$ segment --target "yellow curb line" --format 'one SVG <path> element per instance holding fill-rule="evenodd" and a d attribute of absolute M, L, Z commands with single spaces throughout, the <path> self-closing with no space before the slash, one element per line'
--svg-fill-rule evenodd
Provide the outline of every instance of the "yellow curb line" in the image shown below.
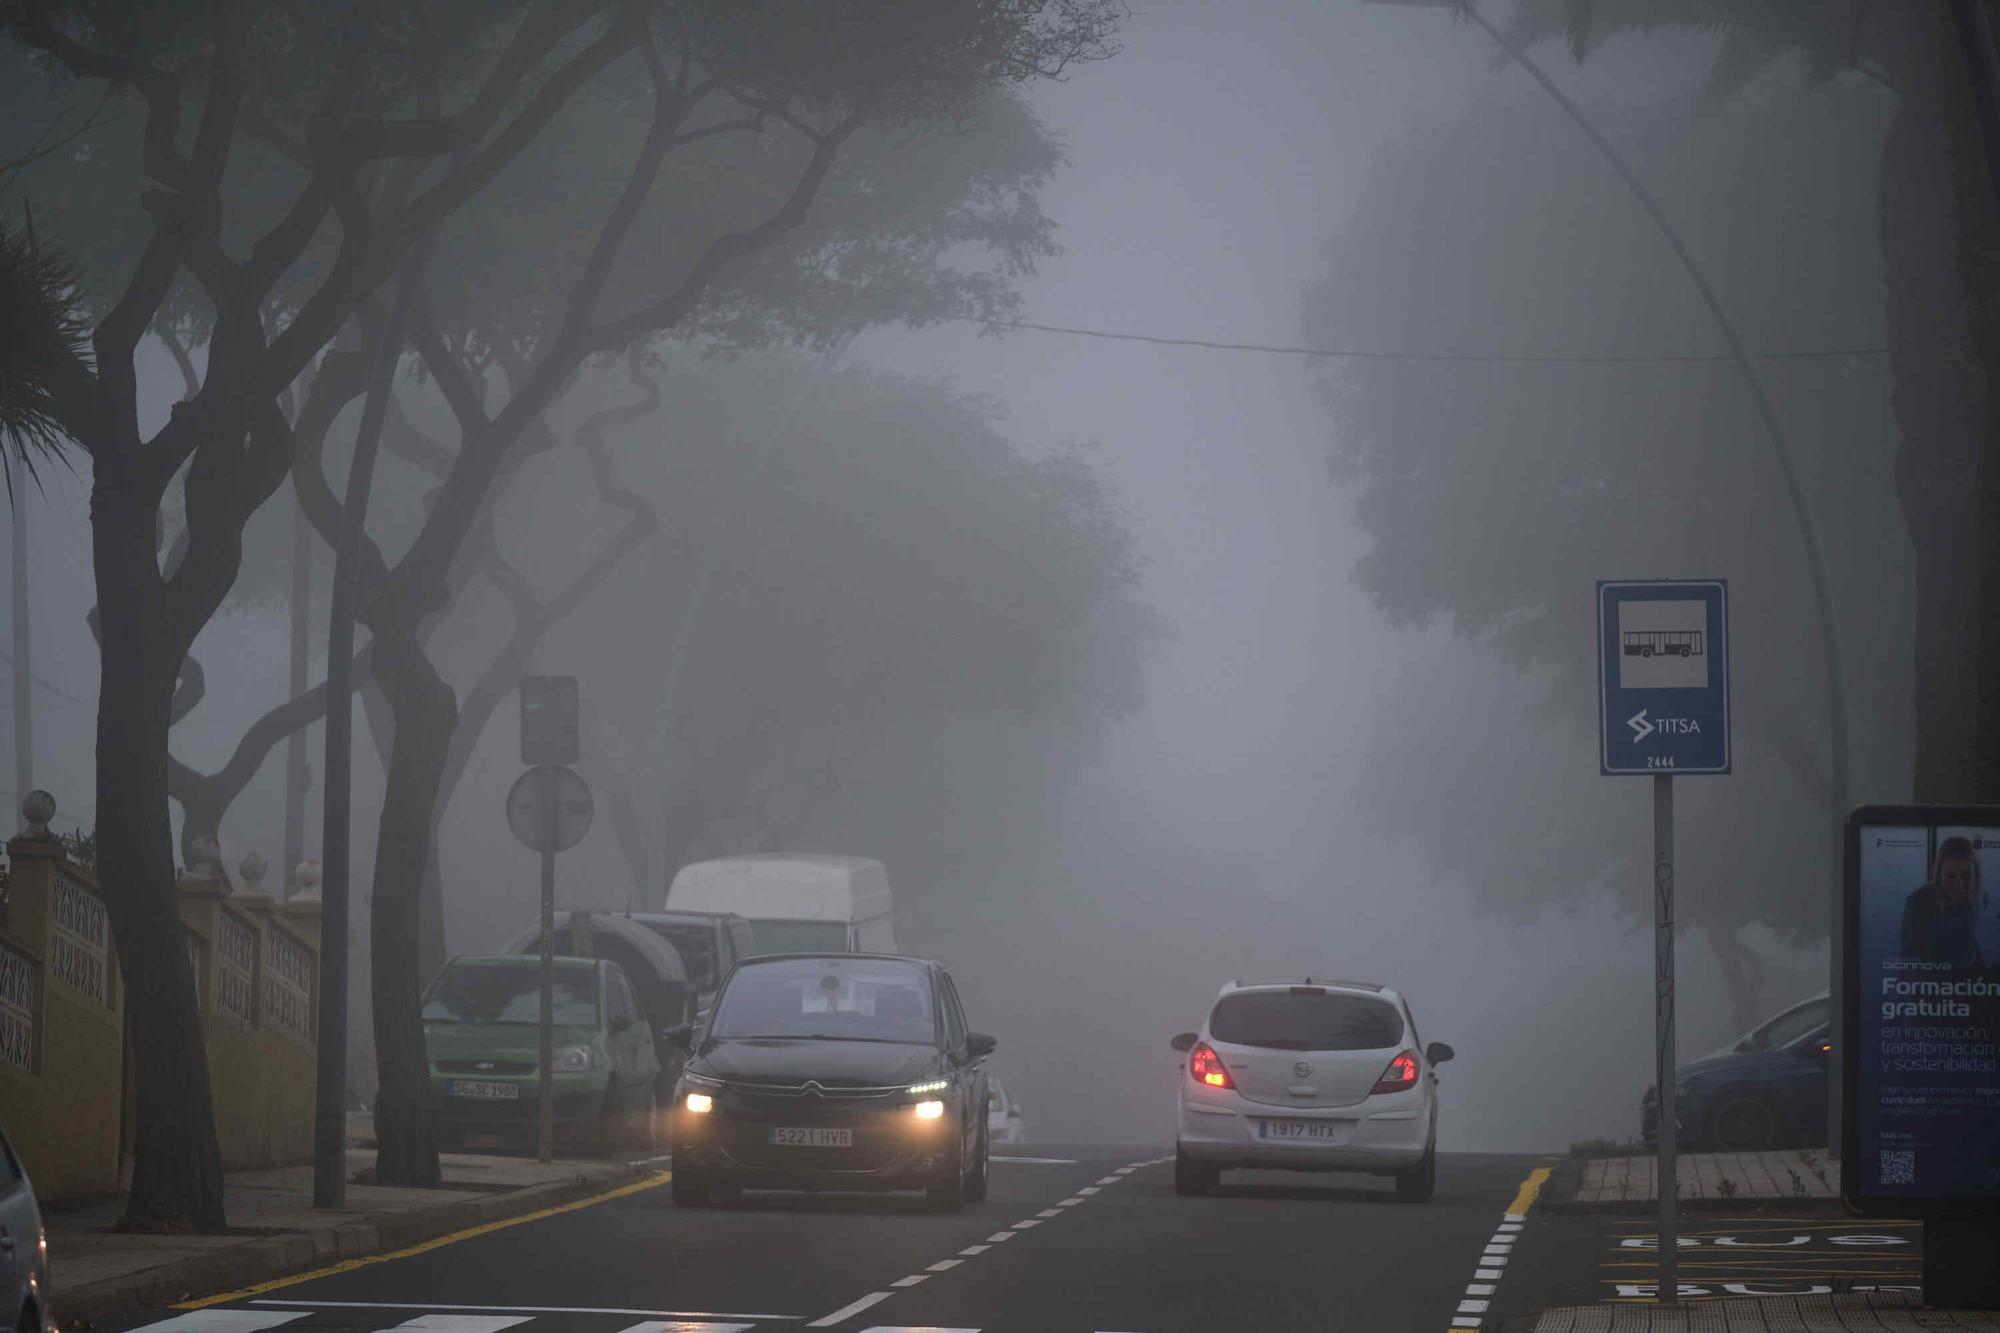
<path fill-rule="evenodd" d="M 1550 1176 L 1552 1169 L 1548 1167 L 1538 1167 L 1532 1170 L 1521 1186 L 1513 1201 L 1504 1212 L 1524 1216 L 1530 1209 L 1538 1197 L 1544 1184 Z"/>
<path fill-rule="evenodd" d="M 657 1187 L 671 1180 L 672 1171 L 659 1171 L 640 1181 L 623 1185 L 592 1196 L 510 1218 L 485 1223 L 392 1252 L 359 1257 L 196 1300 L 176 1303 L 171 1308 L 182 1310 L 198 1310 L 298 1284 L 420 1254 L 482 1235 L 589 1207 Z"/>

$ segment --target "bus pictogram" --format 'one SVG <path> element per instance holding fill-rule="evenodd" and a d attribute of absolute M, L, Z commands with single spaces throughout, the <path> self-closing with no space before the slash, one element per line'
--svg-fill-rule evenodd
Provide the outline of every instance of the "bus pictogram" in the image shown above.
<path fill-rule="evenodd" d="M 1679 631 L 1625 631 L 1622 636 L 1623 655 L 1647 658 L 1658 656 L 1675 656 L 1686 658 L 1704 655 L 1703 630 Z"/>

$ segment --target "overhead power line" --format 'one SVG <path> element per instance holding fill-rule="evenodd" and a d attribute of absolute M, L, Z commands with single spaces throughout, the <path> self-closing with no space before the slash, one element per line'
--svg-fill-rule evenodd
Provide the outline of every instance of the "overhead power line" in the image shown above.
<path fill-rule="evenodd" d="M 90 701 L 82 698 L 47 680 L 38 674 L 29 673 L 33 683 L 56 697 L 87 707 L 91 706 Z M 14 667 L 16 659 L 10 654 L 0 650 L 0 663 L 10 668 Z"/>
<path fill-rule="evenodd" d="M 1434 352 L 1349 348 L 1345 349 L 1257 343 L 1215 339 L 1164 336 L 1026 321 L 951 315 L 947 321 L 975 324 L 988 328 L 1043 332 L 1077 337 L 1168 346 L 1318 358 L 1485 364 L 1697 364 L 1734 362 L 1731 352 L 1664 354 L 1501 354 Z M 1790 350 L 1750 353 L 1757 360 L 1838 359 L 1887 355 L 1886 347 L 1862 347 Z"/>

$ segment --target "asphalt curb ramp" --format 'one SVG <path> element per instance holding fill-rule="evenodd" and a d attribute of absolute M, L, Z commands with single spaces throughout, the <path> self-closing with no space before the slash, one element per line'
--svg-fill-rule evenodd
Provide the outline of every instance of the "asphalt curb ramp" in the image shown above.
<path fill-rule="evenodd" d="M 52 1266 L 51 1322 L 65 1329 L 144 1307 L 174 1304 L 303 1272 L 316 1266 L 396 1251 L 485 1225 L 509 1220 L 608 1192 L 651 1174 L 651 1168 L 630 1163 L 621 1169 L 605 1169 L 568 1179 L 400 1212 L 373 1214 L 303 1230 L 281 1233 L 128 1275 L 65 1289 L 59 1256 Z"/>

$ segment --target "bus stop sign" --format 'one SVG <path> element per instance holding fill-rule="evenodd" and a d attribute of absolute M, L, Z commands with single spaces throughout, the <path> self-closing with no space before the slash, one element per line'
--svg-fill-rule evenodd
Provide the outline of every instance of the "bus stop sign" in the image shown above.
<path fill-rule="evenodd" d="M 1606 775 L 1728 774 L 1731 770 L 1730 713 L 1728 682 L 1728 601 L 1726 580 L 1599 581 L 1598 611 L 1601 772 Z"/>

